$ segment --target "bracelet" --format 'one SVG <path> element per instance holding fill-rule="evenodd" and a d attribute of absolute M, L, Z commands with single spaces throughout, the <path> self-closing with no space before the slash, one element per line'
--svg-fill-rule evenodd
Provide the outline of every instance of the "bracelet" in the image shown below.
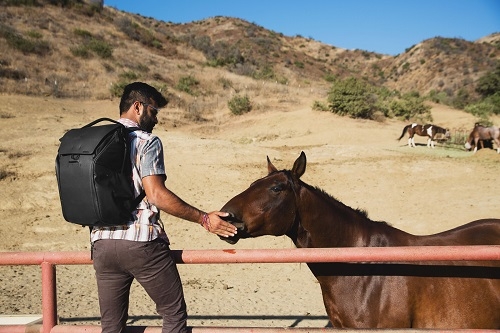
<path fill-rule="evenodd" d="M 209 214 L 204 213 L 202 219 L 201 225 L 208 231 L 211 231 L 209 230 L 210 228 L 210 219 L 208 215 Z"/>

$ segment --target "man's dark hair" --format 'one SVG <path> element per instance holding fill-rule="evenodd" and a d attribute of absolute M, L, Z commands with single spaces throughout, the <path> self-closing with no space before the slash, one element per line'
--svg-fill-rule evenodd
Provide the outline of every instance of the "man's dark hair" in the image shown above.
<path fill-rule="evenodd" d="M 141 82 L 134 82 L 127 85 L 124 89 L 119 106 L 120 115 L 127 112 L 130 107 L 135 101 L 139 101 L 145 103 L 150 103 L 150 100 L 154 100 L 159 108 L 163 107 L 168 104 L 168 100 L 155 88 L 145 83 Z"/>

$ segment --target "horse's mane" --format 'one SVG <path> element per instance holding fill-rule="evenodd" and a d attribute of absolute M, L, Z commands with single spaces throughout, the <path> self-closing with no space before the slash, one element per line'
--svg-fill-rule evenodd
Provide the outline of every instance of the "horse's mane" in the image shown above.
<path fill-rule="evenodd" d="M 332 201 L 349 209 L 353 211 L 359 215 L 360 216 L 370 221 L 371 222 L 384 224 L 388 226 L 392 226 L 390 224 L 385 221 L 375 221 L 370 219 L 368 215 L 368 212 L 364 209 L 357 208 L 355 209 L 351 207 L 336 199 L 335 197 L 328 193 L 324 190 L 316 186 L 312 186 L 308 184 L 301 181 L 301 184 L 308 189 L 318 194 L 322 197 L 329 201 Z"/>
<path fill-rule="evenodd" d="M 309 190 L 314 192 L 320 195 L 320 196 L 328 201 L 332 201 L 336 203 L 336 204 L 340 204 L 354 211 L 361 216 L 367 219 L 369 219 L 367 211 L 364 209 L 358 209 L 360 208 L 355 209 L 351 207 L 346 205 L 331 195 L 324 190 L 316 186 L 312 186 L 308 184 L 301 181 L 300 180 L 301 185 Z"/>

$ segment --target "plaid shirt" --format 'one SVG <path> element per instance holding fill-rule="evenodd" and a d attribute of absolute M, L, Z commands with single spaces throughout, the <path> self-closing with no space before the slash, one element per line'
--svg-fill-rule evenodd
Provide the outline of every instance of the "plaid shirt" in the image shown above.
<path fill-rule="evenodd" d="M 91 235 L 91 243 L 101 239 L 118 239 L 143 242 L 146 241 L 151 241 L 159 237 L 165 239 L 168 243 L 168 239 L 160 219 L 160 212 L 157 207 L 149 203 L 146 196 L 132 213 L 132 218 L 127 224 L 108 227 L 93 227 Z M 131 145 L 131 149 L 130 156 L 133 168 L 133 181 L 135 196 L 137 196 L 143 191 L 142 178 L 151 175 L 161 175 L 166 176 L 163 153 L 163 147 L 160 139 L 155 135 L 139 130 L 130 133 Z M 122 118 L 119 121 L 127 127 L 138 127 L 138 124 L 128 119 Z"/>

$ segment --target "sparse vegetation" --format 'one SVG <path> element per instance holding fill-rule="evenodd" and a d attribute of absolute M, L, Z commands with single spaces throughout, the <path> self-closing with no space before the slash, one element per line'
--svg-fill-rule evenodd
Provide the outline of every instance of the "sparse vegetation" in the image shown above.
<path fill-rule="evenodd" d="M 397 115 L 404 119 L 416 115 L 405 109 L 415 104 L 405 99 L 409 92 L 416 92 L 432 101 L 462 109 L 484 118 L 489 114 L 498 113 L 498 97 L 488 93 L 497 78 L 495 72 L 500 57 L 498 37 L 486 42 L 471 42 L 458 38 L 431 38 L 409 48 L 403 53 L 392 57 L 362 50 L 340 50 L 333 46 L 323 46 L 299 35 L 288 37 L 237 18 L 217 17 L 185 24 L 166 23 L 136 14 L 122 12 L 111 7 L 94 8 L 77 0 L 3 1 L 3 19 L 0 23 L 0 44 L 8 50 L 0 58 L 1 92 L 40 96 L 49 95 L 61 98 L 105 98 L 119 96 L 125 84 L 135 79 L 158 83 L 188 94 L 179 95 L 176 105 L 188 112 L 195 99 L 204 96 L 196 105 L 200 113 L 212 108 L 199 106 L 200 102 L 220 106 L 220 99 L 227 103 L 226 90 L 238 93 L 244 91 L 250 98 L 271 92 L 261 89 L 248 90 L 248 78 L 267 81 L 258 83 L 262 86 L 276 82 L 292 89 L 301 89 L 306 86 L 312 90 L 324 89 L 324 83 L 339 84 L 352 77 L 366 85 L 349 103 L 342 102 L 333 110 L 333 103 L 316 101 L 311 107 L 356 117 L 379 120 Z M 228 73 L 243 76 L 241 84 L 237 79 L 219 80 Z M 279 103 L 286 103 L 294 99 L 279 91 Z M 203 70 L 203 84 L 194 77 Z M 382 88 L 398 93 L 384 95 Z M 260 97 L 253 109 L 261 108 Z M 25 15 L 20 15 L 24 7 L 28 7 Z M 139 52 L 129 52 L 132 48 Z"/>
<path fill-rule="evenodd" d="M 51 50 L 50 46 L 48 42 L 41 39 L 41 34 L 37 34 L 34 30 L 29 32 L 27 37 L 24 36 L 11 27 L 8 26 L 2 23 L 0 26 L 0 37 L 2 37 L 6 40 L 8 45 L 14 49 L 19 51 L 25 54 L 33 54 L 41 56 L 47 55 Z"/>

